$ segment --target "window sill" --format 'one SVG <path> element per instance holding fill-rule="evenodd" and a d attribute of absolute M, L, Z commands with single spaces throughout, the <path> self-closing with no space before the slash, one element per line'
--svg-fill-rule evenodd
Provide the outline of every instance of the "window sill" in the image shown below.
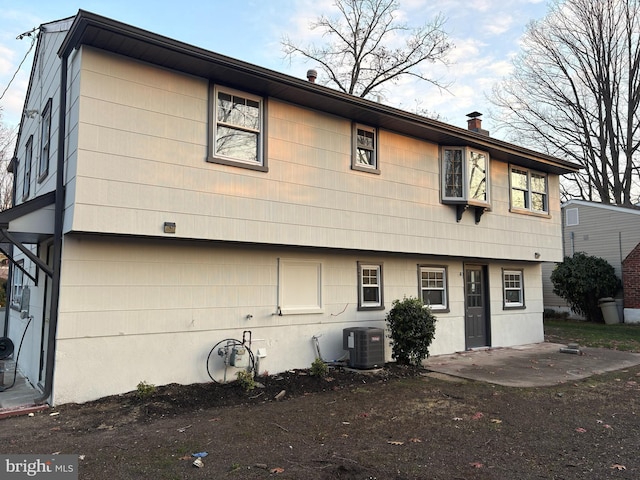
<path fill-rule="evenodd" d="M 503 308 L 503 310 L 525 310 L 527 306 L 523 305 L 513 305 L 515 306 L 504 305 Z"/>
<path fill-rule="evenodd" d="M 281 316 L 294 315 L 317 314 L 321 314 L 325 311 L 321 308 L 282 308 L 274 315 Z"/>
<path fill-rule="evenodd" d="M 450 309 L 448 308 L 436 308 L 430 307 L 431 312 L 435 314 L 438 313 L 450 313 Z"/>
<path fill-rule="evenodd" d="M 509 209 L 510 213 L 518 214 L 527 215 L 533 216 L 541 218 L 551 218 L 551 215 L 547 212 L 538 212 L 525 209 L 521 209 L 513 207 Z"/>
<path fill-rule="evenodd" d="M 374 306 L 365 306 L 367 305 L 361 306 L 359 305 L 357 308 L 358 311 L 378 311 L 385 310 L 385 306 L 384 305 Z"/>
<path fill-rule="evenodd" d="M 256 171 L 268 172 L 268 167 L 257 163 L 254 164 L 245 162 L 222 158 L 209 156 L 206 160 L 207 162 L 243 168 Z"/>
<path fill-rule="evenodd" d="M 373 167 L 368 167 L 356 165 L 352 164 L 351 169 L 355 171 L 358 171 L 367 173 L 380 175 L 381 171 L 377 168 Z"/>

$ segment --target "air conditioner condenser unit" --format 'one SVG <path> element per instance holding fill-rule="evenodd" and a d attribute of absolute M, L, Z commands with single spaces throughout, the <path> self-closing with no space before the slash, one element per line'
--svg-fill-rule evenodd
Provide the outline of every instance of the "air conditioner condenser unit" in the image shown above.
<path fill-rule="evenodd" d="M 384 330 L 380 328 L 370 327 L 352 327 L 343 329 L 343 348 L 349 352 L 348 366 L 352 368 L 361 369 L 370 369 L 383 366 L 385 362 L 384 343 Z"/>

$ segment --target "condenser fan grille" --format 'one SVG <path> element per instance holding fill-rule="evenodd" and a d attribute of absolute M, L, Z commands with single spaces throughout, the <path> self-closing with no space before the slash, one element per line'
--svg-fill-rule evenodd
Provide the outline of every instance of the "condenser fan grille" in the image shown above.
<path fill-rule="evenodd" d="M 13 354 L 14 350 L 14 345 L 11 339 L 7 337 L 0 337 L 0 361 L 9 358 Z"/>

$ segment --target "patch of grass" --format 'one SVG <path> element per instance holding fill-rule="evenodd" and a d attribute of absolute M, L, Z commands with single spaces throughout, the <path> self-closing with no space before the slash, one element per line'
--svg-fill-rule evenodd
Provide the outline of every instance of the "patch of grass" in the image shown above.
<path fill-rule="evenodd" d="M 640 352 L 640 325 L 617 324 L 613 325 L 609 325 L 597 323 L 566 320 L 563 321 L 546 319 L 544 323 L 545 336 L 548 341 L 565 344 L 572 343 L 576 343 L 584 347 L 608 348 L 609 349 L 636 352 Z"/>

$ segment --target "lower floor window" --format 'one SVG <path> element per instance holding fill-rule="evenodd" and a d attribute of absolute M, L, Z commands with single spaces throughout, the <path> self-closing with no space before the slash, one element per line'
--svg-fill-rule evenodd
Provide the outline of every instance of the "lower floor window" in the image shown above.
<path fill-rule="evenodd" d="M 524 307 L 524 297 L 523 276 L 522 271 L 516 270 L 503 270 L 503 277 L 504 303 L 505 308 L 520 308 Z"/>
<path fill-rule="evenodd" d="M 444 310 L 448 309 L 447 298 L 447 288 L 446 267 L 419 266 L 419 272 L 420 294 L 424 304 L 435 310 Z"/>
<path fill-rule="evenodd" d="M 359 277 L 358 309 L 383 308 L 382 283 L 382 264 L 364 264 L 358 263 Z"/>

